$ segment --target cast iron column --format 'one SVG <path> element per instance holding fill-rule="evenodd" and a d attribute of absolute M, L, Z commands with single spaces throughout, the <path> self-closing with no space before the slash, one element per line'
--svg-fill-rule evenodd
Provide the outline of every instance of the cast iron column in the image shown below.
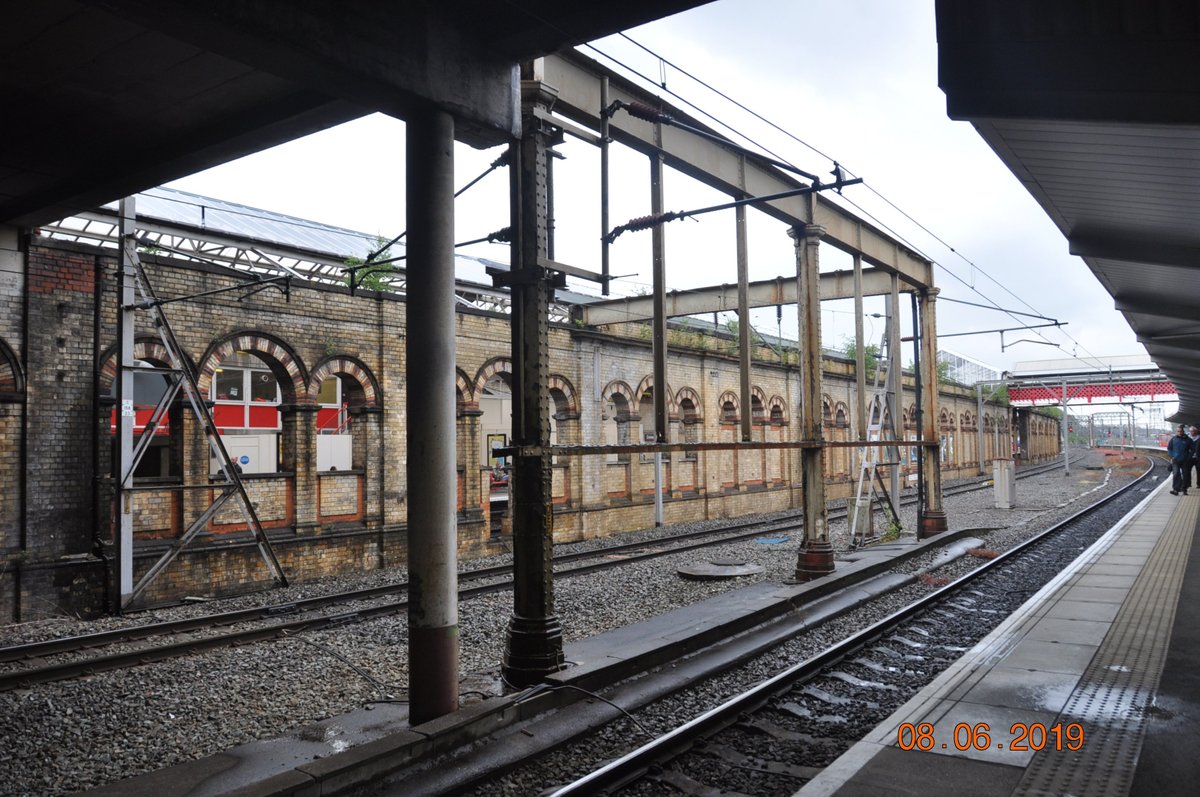
<path fill-rule="evenodd" d="M 797 269 L 798 332 L 801 351 L 800 374 L 801 399 L 799 432 L 802 440 L 815 444 L 801 449 L 801 481 L 804 500 L 804 538 L 799 549 L 795 578 L 799 581 L 808 581 L 833 572 L 834 568 L 833 550 L 829 543 L 823 467 L 822 362 L 818 246 L 826 228 L 811 224 L 788 230 L 795 242 Z"/>
<path fill-rule="evenodd" d="M 538 258 L 547 258 L 547 187 L 546 156 L 552 131 L 534 113 L 534 107 L 548 108 L 556 93 L 539 82 L 522 80 L 522 137 L 510 159 L 512 242 L 511 298 L 513 376 L 512 439 L 518 450 L 512 470 L 514 603 L 503 656 L 502 673 L 508 684 L 519 687 L 530 686 L 563 666 L 561 625 L 555 615 L 552 566 L 553 520 L 551 457 L 544 447 L 550 445 L 549 404 L 549 306 L 552 288 Z"/>
<path fill-rule="evenodd" d="M 922 397 L 924 421 L 922 434 L 925 439 L 935 441 L 939 440 L 938 401 L 939 390 L 936 327 L 934 303 L 939 290 L 933 286 L 920 295 L 921 358 L 924 374 L 923 378 L 925 389 Z M 946 531 L 948 527 L 947 518 L 943 508 L 940 460 L 937 449 L 929 449 L 924 460 L 925 506 L 922 518 L 922 533 L 926 536 Z"/>
<path fill-rule="evenodd" d="M 406 128 L 407 281 L 406 321 L 408 538 L 409 594 L 409 676 L 410 724 L 417 725 L 458 709 L 459 634 L 457 608 L 456 471 L 453 150 L 454 118 L 440 109 L 426 108 L 411 115 Z"/>

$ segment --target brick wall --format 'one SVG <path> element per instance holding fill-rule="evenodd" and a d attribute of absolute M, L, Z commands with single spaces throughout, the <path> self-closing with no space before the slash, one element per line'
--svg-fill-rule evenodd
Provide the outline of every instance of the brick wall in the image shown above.
<path fill-rule="evenodd" d="M 360 497 L 363 479 L 360 474 L 341 473 L 337 474 L 320 474 L 319 479 L 319 498 L 320 516 L 322 520 L 334 517 L 348 518 L 361 516 Z"/>
<path fill-rule="evenodd" d="M 234 292 L 169 305 L 167 314 L 185 352 L 210 380 L 219 356 L 243 348 L 258 354 L 281 382 L 286 407 L 280 438 L 284 473 L 247 478 L 248 489 L 289 577 L 297 580 L 403 562 L 406 515 L 405 305 L 395 297 L 365 292 L 353 298 L 340 288 L 293 286 L 290 298 L 268 289 L 240 301 Z M 107 512 L 96 518 L 93 490 L 92 460 L 98 454 L 101 474 L 108 472 L 107 404 L 98 404 L 93 387 L 97 358 L 116 342 L 113 253 L 35 239 L 28 254 L 30 325 L 41 333 L 29 342 L 29 551 L 20 555 L 41 576 L 24 580 L 19 588 L 48 607 L 98 605 L 90 584 L 103 583 L 103 567 L 63 557 L 88 556 L 94 532 L 107 535 Z M 605 443 L 606 387 L 622 382 L 636 416 L 640 391 L 649 386 L 653 367 L 649 341 L 636 324 L 606 330 L 552 326 L 549 351 L 559 442 L 587 444 Z M 796 451 L 673 453 L 664 458 L 665 520 L 672 523 L 793 507 L 798 494 L 790 480 L 799 472 Z M 508 317 L 464 309 L 455 316 L 462 408 L 458 424 L 459 505 L 458 544 L 460 557 L 492 552 L 507 542 L 492 536 L 487 517 L 488 472 L 481 461 L 477 404 L 482 383 L 510 353 Z M 653 465 L 635 453 L 617 464 L 608 455 L 559 457 L 553 475 L 555 538 L 561 542 L 653 526 Z M 148 594 L 151 600 L 239 591 L 262 583 L 267 574 L 255 547 L 245 544 L 241 514 L 232 502 Z M 667 382 L 672 403 L 682 394 L 694 397 L 696 414 L 686 428 L 696 441 L 736 440 L 741 430 L 722 421 L 720 396 L 739 393 L 737 362 L 729 345 L 672 330 Z M 375 380 L 379 402 L 353 413 L 354 472 L 316 474 L 311 379 L 320 364 L 334 358 L 356 363 Z M 139 493 L 135 503 L 140 568 L 152 561 L 155 546 L 188 525 L 207 503 L 206 491 L 170 492 Z M 754 439 L 787 440 L 794 437 L 799 380 L 795 366 L 762 347 L 756 350 L 752 382 L 765 405 L 783 406 L 781 421 L 754 425 Z M 226 269 L 146 256 L 151 281 L 159 296 L 176 297 L 235 285 L 239 279 Z M 187 411 L 181 421 L 180 467 L 188 484 L 208 479 L 208 446 Z M 830 403 L 854 407 L 853 363 L 827 359 L 824 390 Z M 829 450 L 825 459 L 831 500 L 850 492 L 851 452 Z M 960 417 L 976 408 L 971 392 L 947 387 L 941 397 L 955 419 L 955 441 L 972 432 Z M 21 286 L 0 274 L 0 304 L 23 301 Z M 674 405 L 669 431 L 672 441 L 684 439 L 685 425 Z M 0 404 L 0 436 L 13 434 L 14 415 Z M 831 438 L 852 439 L 854 421 L 825 431 Z M 0 333 L 12 335 L 21 348 L 20 327 L 0 318 Z M 630 441 L 639 442 L 645 417 L 629 421 Z M 0 503 L 0 532 L 13 537 L 3 518 L 13 510 Z M 99 340 L 92 339 L 98 301 L 101 329 Z M 955 454 L 974 456 L 970 444 L 958 443 Z M 0 475 L 14 464 L 0 452 Z M 19 592 L 12 578 L 0 592 Z M 138 335 L 153 334 L 144 317 Z M 973 471 L 973 461 L 949 464 Z M 906 408 L 914 399 L 909 388 L 902 403 Z M 97 262 L 102 293 L 95 293 Z M 6 252 L 0 227 L 0 258 Z"/>

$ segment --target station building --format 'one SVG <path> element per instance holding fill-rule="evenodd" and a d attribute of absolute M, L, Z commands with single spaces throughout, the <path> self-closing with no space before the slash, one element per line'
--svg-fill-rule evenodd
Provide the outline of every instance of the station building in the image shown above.
<path fill-rule="evenodd" d="M 401 280 L 381 290 L 349 289 L 341 275 L 344 262 L 371 249 L 374 237 L 305 222 L 307 242 L 288 232 L 297 219 L 158 188 L 153 227 L 194 241 L 188 252 L 144 239 L 140 257 L 159 298 L 189 297 L 164 307 L 230 455 L 239 466 L 263 526 L 289 579 L 297 581 L 406 564 L 405 300 Z M 0 492 L 0 611 L 15 621 L 62 613 L 105 612 L 113 518 L 117 289 L 117 252 L 95 228 L 109 210 L 71 228 L 51 225 L 19 239 L 13 228 L 0 228 L 0 312 L 0 474 L 13 489 Z M 504 290 L 464 279 L 456 314 L 458 550 L 461 558 L 509 550 L 507 447 L 511 405 L 510 331 Z M 655 439 L 650 326 L 635 323 L 593 328 L 571 320 L 570 307 L 589 297 L 560 292 L 550 334 L 552 376 L 546 398 L 554 440 L 559 445 L 608 445 Z M 743 413 L 750 413 L 756 441 L 789 441 L 799 393 L 798 359 L 784 341 L 759 340 L 754 350 L 751 406 L 740 404 L 736 336 L 710 323 L 685 318 L 668 329 L 670 440 L 685 442 L 736 442 Z M 674 451 L 662 459 L 663 520 L 667 524 L 797 508 L 802 504 L 797 449 Z M 136 568 L 144 571 L 213 499 L 215 466 L 195 416 L 177 399 L 140 460 L 133 491 Z M 553 461 L 554 540 L 565 543 L 655 526 L 653 454 L 559 454 Z M 1059 455 L 1059 426 L 1054 417 L 986 401 L 963 385 L 939 385 L 941 461 L 945 478 L 974 475 L 990 460 L 1020 452 L 1028 462 Z M 147 603 L 232 594 L 270 586 L 271 580 L 240 514 L 229 505 L 213 515 L 202 532 L 143 594 Z M 857 440 L 854 361 L 825 353 L 823 411 L 827 441 Z M 134 357 L 147 371 L 134 377 L 137 432 L 162 390 L 167 354 L 153 327 L 138 329 Z M 261 283 L 263 266 L 211 254 L 231 249 L 241 253 L 271 251 L 324 264 L 311 281 Z M 829 447 L 823 460 L 831 500 L 851 495 L 857 475 L 854 447 Z M 913 384 L 906 372 L 901 421 L 905 439 L 918 439 Z M 217 210 L 253 220 L 277 238 L 271 242 L 242 228 L 220 230 Z M 172 205 L 208 208 L 204 229 L 163 209 Z M 461 257 L 462 264 L 502 271 L 505 265 Z M 902 472 L 916 472 L 906 453 Z M 312 230 L 327 234 L 314 244 Z"/>

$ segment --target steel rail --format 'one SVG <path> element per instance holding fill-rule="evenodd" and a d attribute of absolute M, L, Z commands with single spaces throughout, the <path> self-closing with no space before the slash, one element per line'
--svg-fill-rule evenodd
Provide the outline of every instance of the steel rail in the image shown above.
<path fill-rule="evenodd" d="M 161 636 L 175 635 L 258 620 L 268 620 L 301 613 L 309 615 L 289 621 L 120 652 L 0 674 L 0 692 L 143 664 L 163 661 L 194 653 L 282 638 L 291 633 L 316 630 L 395 614 L 408 608 L 407 599 L 331 615 L 312 615 L 318 609 L 329 605 L 376 598 L 407 591 L 408 582 L 397 583 L 259 607 L 0 648 L 0 662 L 37 659 Z M 715 528 L 554 556 L 557 563 L 594 559 L 628 551 L 635 553 L 617 560 L 610 559 L 555 571 L 555 578 L 565 578 L 615 568 L 642 561 L 796 528 L 797 515 L 766 521 L 746 521 Z M 510 589 L 511 564 L 459 572 L 459 581 L 474 581 L 489 578 L 505 578 L 500 582 L 459 590 L 461 600 Z M 1021 477 L 1036 475 L 1046 470 L 1040 467 L 1024 470 Z M 982 489 L 979 485 L 958 486 L 956 493 Z M 831 519 L 839 518 L 845 509 L 831 514 Z M 739 528 L 748 530 L 729 534 L 729 530 Z"/>
<path fill-rule="evenodd" d="M 1024 554 L 1070 524 L 1097 511 L 1154 475 L 1156 465 L 1152 463 L 1138 479 L 989 561 L 972 571 L 806 660 L 784 670 L 737 696 L 575 781 L 549 793 L 548 797 L 571 797 L 575 795 L 611 793 L 640 779 L 653 767 L 660 766 L 689 750 L 701 739 L 732 725 L 747 713 L 758 710 L 771 699 L 814 677 L 824 670 L 886 634 L 1014 557 Z"/>

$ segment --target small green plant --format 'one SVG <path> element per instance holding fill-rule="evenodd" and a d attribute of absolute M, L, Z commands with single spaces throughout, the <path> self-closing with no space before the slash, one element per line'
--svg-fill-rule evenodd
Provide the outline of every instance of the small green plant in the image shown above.
<path fill-rule="evenodd" d="M 879 344 L 868 344 L 863 347 L 863 354 L 865 374 L 868 379 L 873 378 L 880 361 L 881 353 Z M 843 353 L 851 359 L 857 361 L 858 348 L 856 342 L 848 337 L 843 337 Z"/>
<path fill-rule="evenodd" d="M 393 265 L 385 263 L 379 266 L 362 268 L 353 273 L 346 273 L 345 280 L 347 284 L 370 290 L 379 291 L 390 290 L 390 284 L 387 277 L 398 272 Z M 386 261 L 393 257 L 390 246 L 385 246 L 390 241 L 381 235 L 376 235 L 373 247 L 377 250 L 383 247 L 373 259 L 373 261 Z M 346 258 L 344 263 L 347 267 L 352 268 L 365 265 L 367 260 L 354 256 Z"/>

